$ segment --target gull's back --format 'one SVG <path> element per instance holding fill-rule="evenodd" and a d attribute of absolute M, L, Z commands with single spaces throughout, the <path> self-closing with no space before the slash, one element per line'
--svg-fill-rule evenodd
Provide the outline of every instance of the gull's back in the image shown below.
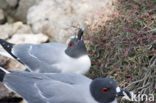
<path fill-rule="evenodd" d="M 89 90 L 89 85 L 92 80 L 84 76 L 75 74 L 70 74 L 52 73 L 48 74 L 32 73 L 14 71 L 11 73 L 6 75 L 4 81 L 3 81 L 7 86 L 8 87 L 13 90 L 24 98 L 29 103 L 84 103 L 82 102 L 89 103 L 96 103 L 93 98 L 92 99 Z"/>
<path fill-rule="evenodd" d="M 23 44 L 15 45 L 12 51 L 13 51 L 14 55 L 18 58 L 19 58 L 19 60 L 29 68 L 31 68 L 32 71 L 45 72 L 60 72 L 59 68 L 56 68 L 55 65 L 56 64 L 61 61 L 62 57 L 63 54 L 64 56 L 64 50 L 65 50 L 67 46 L 63 44 L 55 43 L 45 43 L 43 44 Z M 43 68 L 45 69 L 42 69 Z"/>

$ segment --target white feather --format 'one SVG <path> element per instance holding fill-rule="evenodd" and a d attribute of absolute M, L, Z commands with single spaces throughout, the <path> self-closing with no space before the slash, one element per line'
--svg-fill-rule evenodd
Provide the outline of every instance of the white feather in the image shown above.
<path fill-rule="evenodd" d="M 0 68 L 1 70 L 8 74 L 9 72 L 10 74 L 10 72 L 1 67 Z"/>
<path fill-rule="evenodd" d="M 91 64 L 90 57 L 89 59 L 88 55 L 85 55 L 75 59 L 76 58 L 72 58 L 67 55 L 63 55 L 65 56 L 61 58 L 63 58 L 61 62 L 57 64 L 54 65 L 58 68 L 62 68 L 63 66 L 63 69 L 61 69 L 61 72 L 65 73 L 66 72 L 75 73 L 79 74 L 83 74 L 87 73 L 90 68 Z"/>
<path fill-rule="evenodd" d="M 0 50 L 0 55 L 10 58 L 15 60 L 8 52 Z"/>

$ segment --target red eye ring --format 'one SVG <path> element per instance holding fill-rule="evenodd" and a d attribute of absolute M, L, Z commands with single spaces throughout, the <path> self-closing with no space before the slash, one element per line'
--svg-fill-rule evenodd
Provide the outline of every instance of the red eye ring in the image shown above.
<path fill-rule="evenodd" d="M 107 88 L 102 88 L 102 92 L 104 93 L 108 93 L 109 89 Z"/>
<path fill-rule="evenodd" d="M 73 42 L 69 42 L 68 46 L 71 47 L 73 46 Z"/>

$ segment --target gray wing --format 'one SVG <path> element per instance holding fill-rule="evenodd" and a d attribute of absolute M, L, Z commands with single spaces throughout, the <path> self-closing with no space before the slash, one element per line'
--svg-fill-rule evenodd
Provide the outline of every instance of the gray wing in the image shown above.
<path fill-rule="evenodd" d="M 30 103 L 80 103 L 85 102 L 85 95 L 83 95 L 83 93 L 84 91 L 80 89 L 85 87 L 84 86 L 86 83 L 86 85 L 90 83 L 92 81 L 84 76 L 75 74 L 60 74 L 62 73 L 54 74 L 43 74 L 35 73 L 17 72 L 15 71 L 11 73 L 6 75 L 4 81 L 4 82 L 9 88 L 13 90 L 20 95 Z M 84 85 L 82 85 L 83 83 Z M 80 96 L 81 94 L 81 98 Z"/>
<path fill-rule="evenodd" d="M 54 64 L 60 61 L 61 57 L 63 53 L 67 47 L 67 46 L 63 44 L 53 43 L 46 43 L 42 44 L 23 44 L 15 45 L 12 50 L 12 52 L 20 61 L 31 69 L 34 69 L 31 71 L 36 71 L 38 70 L 40 72 L 61 72 L 55 67 L 53 67 L 53 63 Z"/>

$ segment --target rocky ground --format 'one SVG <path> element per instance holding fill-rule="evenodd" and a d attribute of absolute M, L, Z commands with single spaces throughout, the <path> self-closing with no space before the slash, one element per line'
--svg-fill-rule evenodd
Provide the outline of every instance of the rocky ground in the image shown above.
<path fill-rule="evenodd" d="M 95 15 L 102 11 L 105 13 L 105 16 L 107 20 L 107 16 L 111 14 L 114 9 L 112 5 L 116 0 L 82 0 L 0 0 L 0 38 L 16 44 L 21 43 L 40 43 L 53 41 L 54 42 L 66 43 L 66 42 L 70 37 L 76 33 L 79 27 L 87 27 L 92 24 L 96 21 L 98 21 L 99 16 Z M 9 91 L 1 84 L 0 85 L 0 103 L 17 103 L 22 100 L 13 93 Z M 24 70 L 25 68 L 23 65 L 14 60 L 1 56 L 0 57 L 0 66 L 4 67 L 9 70 Z M 3 51 L 2 47 L 1 49 L 0 47 L 0 51 Z"/>

